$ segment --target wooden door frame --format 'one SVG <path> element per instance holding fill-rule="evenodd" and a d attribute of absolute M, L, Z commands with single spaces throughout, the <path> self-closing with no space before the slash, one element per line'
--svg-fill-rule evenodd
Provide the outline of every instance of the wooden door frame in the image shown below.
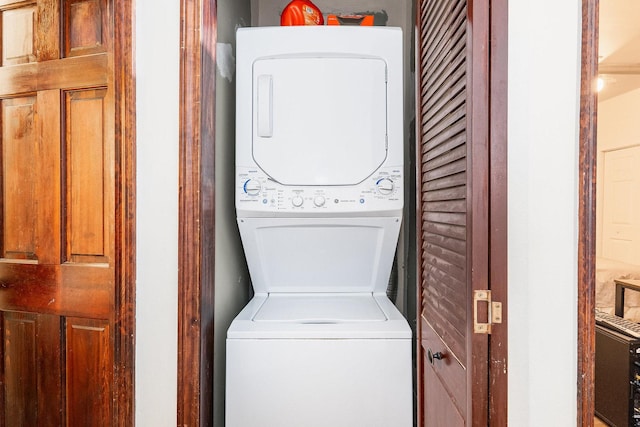
<path fill-rule="evenodd" d="M 177 426 L 211 426 L 213 422 L 213 348 L 214 294 L 214 246 L 215 242 L 214 225 L 214 192 L 215 102 L 200 102 L 215 99 L 216 0 L 180 0 L 181 35 L 180 74 L 179 200 L 178 277 L 178 383 Z"/>
<path fill-rule="evenodd" d="M 467 335 L 475 350 L 480 349 L 487 354 L 474 354 L 468 379 L 476 389 L 485 388 L 487 401 L 468 395 L 472 417 L 467 424 L 478 427 L 491 426 L 507 426 L 508 414 L 508 279 L 507 180 L 508 134 L 507 130 L 508 94 L 508 0 L 469 0 L 469 17 L 486 30 L 475 31 L 471 22 L 472 65 L 470 85 L 472 94 L 471 108 L 478 112 L 471 119 L 471 132 L 481 136 L 469 138 L 473 145 L 485 145 L 481 147 L 471 147 L 472 153 L 470 169 L 474 177 L 474 182 L 484 186 L 481 191 L 473 191 L 475 199 L 471 201 L 470 210 L 481 204 L 485 205 L 486 215 L 475 215 L 469 227 L 481 228 L 480 232 L 472 230 L 474 251 L 485 251 L 480 257 L 473 256 L 470 277 L 473 289 L 490 289 L 493 301 L 502 302 L 502 324 L 494 324 L 486 346 L 484 337 L 474 333 L 471 325 Z M 470 308 L 469 313 L 473 313 L 473 298 L 470 293 L 468 303 Z M 477 163 L 489 166 L 489 171 L 476 167 Z"/>
<path fill-rule="evenodd" d="M 502 302 L 502 324 L 493 328 L 490 345 L 489 378 L 489 426 L 508 426 L 508 420 L 508 245 L 508 181 L 507 177 L 508 165 L 508 0 L 491 0 L 490 15 L 490 53 L 489 57 L 490 77 L 489 95 L 490 99 L 489 127 L 490 145 L 489 151 L 490 181 L 489 203 L 490 207 L 489 241 L 490 251 L 489 278 L 493 300 Z"/>
<path fill-rule="evenodd" d="M 120 164 L 116 169 L 115 237 L 116 241 L 115 280 L 114 377 L 115 388 L 114 409 L 115 425 L 135 425 L 135 419 L 135 347 L 136 243 L 136 144 L 135 75 L 133 58 L 134 34 L 134 0 L 119 0 L 113 2 L 114 26 L 114 43 L 113 52 L 115 107 L 115 144 L 116 162 Z"/>
<path fill-rule="evenodd" d="M 595 85 L 598 69 L 598 52 L 599 0 L 582 0 L 581 76 L 580 93 L 579 174 L 578 251 L 578 301 L 577 320 L 578 326 L 577 349 L 577 426 L 593 426 L 594 420 L 595 344 L 595 256 L 596 226 L 596 172 L 597 150 L 596 138 L 597 122 L 597 96 Z"/>

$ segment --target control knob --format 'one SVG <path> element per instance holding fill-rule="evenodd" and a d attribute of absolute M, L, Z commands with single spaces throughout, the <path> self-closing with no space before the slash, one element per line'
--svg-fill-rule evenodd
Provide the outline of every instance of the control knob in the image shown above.
<path fill-rule="evenodd" d="M 304 201 L 302 197 L 300 196 L 295 196 L 292 198 L 292 202 L 293 206 L 297 207 L 301 207 L 302 206 Z"/>
<path fill-rule="evenodd" d="M 321 196 L 316 196 L 314 199 L 314 205 L 317 207 L 322 207 L 325 203 L 325 197 Z"/>
<path fill-rule="evenodd" d="M 261 183 L 258 181 L 254 179 L 250 179 L 245 182 L 243 187 L 246 194 L 250 195 L 251 196 L 256 196 L 260 193 L 261 189 Z"/>
<path fill-rule="evenodd" d="M 390 195 L 393 191 L 395 187 L 394 183 L 391 179 L 387 178 L 380 178 L 376 183 L 376 187 L 379 194 L 384 195 Z"/>

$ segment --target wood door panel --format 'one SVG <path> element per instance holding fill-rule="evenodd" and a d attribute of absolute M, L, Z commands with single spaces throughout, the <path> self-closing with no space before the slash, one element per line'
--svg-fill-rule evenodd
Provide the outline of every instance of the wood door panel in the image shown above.
<path fill-rule="evenodd" d="M 36 60 L 35 49 L 34 25 L 36 9 L 35 4 L 33 3 L 10 9 L 1 10 L 2 22 L 2 50 L 2 66 L 33 62 Z"/>
<path fill-rule="evenodd" d="M 463 416 L 457 410 L 450 400 L 446 398 L 446 390 L 442 387 L 442 383 L 434 374 L 433 370 L 427 367 L 425 370 L 424 382 L 425 380 L 425 394 L 435 397 L 432 397 L 424 403 L 424 416 L 423 421 L 425 426 L 436 426 L 459 427 L 465 427 L 465 422 Z M 423 363 L 429 363 L 424 358 Z M 443 396 L 443 398 L 439 398 L 436 396 Z"/>
<path fill-rule="evenodd" d="M 59 190 L 60 127 L 59 110 L 60 106 L 59 91 L 40 91 L 36 96 L 6 99 L 1 101 L 2 113 L 0 124 L 2 128 L 2 185 L 3 193 L 1 221 L 3 230 L 0 246 L 2 250 L 1 258 L 10 259 L 35 260 L 41 263 L 60 263 Z M 42 145 L 41 140 L 50 141 Z M 46 223 L 39 218 L 47 218 Z"/>
<path fill-rule="evenodd" d="M 61 390 L 61 362 L 60 353 L 61 331 L 60 317 L 56 316 L 28 313 L 4 312 L 2 316 L 3 346 L 4 350 L 2 368 L 5 383 L 3 405 L 4 410 L 3 425 L 12 426 L 60 426 L 62 421 L 60 407 L 62 399 Z"/>
<path fill-rule="evenodd" d="M 105 129 L 106 108 L 105 103 L 106 89 L 92 89 L 66 93 L 66 183 L 66 253 L 65 260 L 73 262 L 98 263 L 108 262 L 110 231 L 108 225 L 110 223 L 108 198 L 111 196 L 109 183 L 114 179 L 107 175 L 111 170 L 108 160 L 110 147 L 105 139 L 108 135 Z"/>
<path fill-rule="evenodd" d="M 23 425 L 37 425 L 37 375 L 36 362 L 37 358 L 36 349 L 37 345 L 36 332 L 36 316 L 32 314 L 6 313 L 4 317 L 4 343 L 5 419 L 14 421 L 21 420 L 16 424 Z"/>
<path fill-rule="evenodd" d="M 425 388 L 425 392 L 430 398 L 424 402 L 423 421 L 425 426 L 434 426 L 461 427 L 465 426 L 464 416 L 460 413 L 449 397 L 448 391 L 443 386 L 442 380 L 437 376 L 433 368 L 429 366 L 429 363 L 425 355 L 422 361 L 425 367 L 424 378 Z"/>
<path fill-rule="evenodd" d="M 106 51 L 106 39 L 104 35 L 105 29 L 103 2 L 96 0 L 73 0 L 71 1 L 66 1 L 64 10 L 65 18 L 64 36 L 65 42 L 65 57 L 81 55 L 87 55 Z"/>
<path fill-rule="evenodd" d="M 66 318 L 66 378 L 67 426 L 107 426 L 111 424 L 111 404 L 112 370 L 113 360 L 110 329 L 108 321 L 74 318 Z"/>
<path fill-rule="evenodd" d="M 421 335 L 421 345 L 425 350 L 424 354 L 425 358 L 425 372 L 430 370 L 435 379 L 440 383 L 441 391 L 446 392 L 447 400 L 451 401 L 455 408 L 455 412 L 464 417 L 466 410 L 467 398 L 465 384 L 467 372 L 464 366 L 453 355 L 451 351 L 440 337 L 438 333 L 423 319 L 421 319 L 422 324 Z M 442 360 L 434 359 L 432 364 L 428 359 L 428 355 L 429 351 L 433 354 L 440 352 L 443 358 Z"/>
<path fill-rule="evenodd" d="M 36 259 L 36 239 L 35 232 L 37 220 L 36 215 L 36 183 L 32 172 L 33 160 L 37 152 L 37 137 L 35 121 L 36 111 L 36 96 L 1 100 L 2 110 L 1 120 L 2 132 L 2 185 L 4 196 L 2 204 L 2 257 L 16 259 Z"/>

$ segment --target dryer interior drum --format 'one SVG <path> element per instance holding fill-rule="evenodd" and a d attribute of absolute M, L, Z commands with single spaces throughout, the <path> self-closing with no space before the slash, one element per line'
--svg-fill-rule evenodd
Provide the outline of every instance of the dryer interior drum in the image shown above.
<path fill-rule="evenodd" d="M 354 185 L 360 183 L 376 171 L 387 158 L 387 69 L 385 61 L 380 58 L 360 57 L 326 57 L 319 54 L 308 57 L 293 56 L 257 59 L 253 64 L 253 125 L 252 152 L 255 162 L 275 181 L 285 185 Z"/>

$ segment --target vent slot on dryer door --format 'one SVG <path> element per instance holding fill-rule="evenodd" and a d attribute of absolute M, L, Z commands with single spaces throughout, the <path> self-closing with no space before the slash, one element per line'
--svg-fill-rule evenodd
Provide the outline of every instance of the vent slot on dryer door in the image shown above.
<path fill-rule="evenodd" d="M 256 60 L 253 67 L 253 157 L 262 170 L 277 182 L 287 185 L 356 185 L 371 175 L 383 164 L 387 154 L 387 124 L 386 63 L 378 58 L 324 57 L 281 57 Z"/>

